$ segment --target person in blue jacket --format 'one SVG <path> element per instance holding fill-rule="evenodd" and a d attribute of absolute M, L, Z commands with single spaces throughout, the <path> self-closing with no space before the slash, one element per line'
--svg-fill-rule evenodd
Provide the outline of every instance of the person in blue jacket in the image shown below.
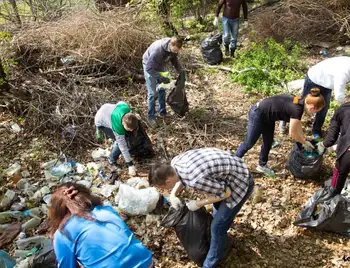
<path fill-rule="evenodd" d="M 58 268 L 74 268 L 79 267 L 78 263 L 87 268 L 146 268 L 153 267 L 152 254 L 140 241 L 136 239 L 126 224 L 120 217 L 118 213 L 110 206 L 103 206 L 100 198 L 91 194 L 90 190 L 84 186 L 74 183 L 66 183 L 59 186 L 53 193 L 49 210 L 49 220 L 50 234 L 53 239 L 54 250 L 58 264 Z"/>

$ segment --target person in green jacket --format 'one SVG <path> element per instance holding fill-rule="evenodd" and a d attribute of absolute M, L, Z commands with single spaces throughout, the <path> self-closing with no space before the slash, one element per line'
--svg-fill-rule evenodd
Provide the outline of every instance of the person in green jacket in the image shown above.
<path fill-rule="evenodd" d="M 109 157 L 109 164 L 115 164 L 120 154 L 122 154 L 129 168 L 129 176 L 136 176 L 136 169 L 133 163 L 126 140 L 126 136 L 125 135 L 127 131 L 133 131 L 138 128 L 138 120 L 136 116 L 132 113 L 130 108 L 128 104 L 121 101 L 116 104 L 104 104 L 97 112 L 95 116 L 95 125 L 98 136 L 101 130 L 106 136 L 115 140 L 114 142 L 112 151 Z"/>

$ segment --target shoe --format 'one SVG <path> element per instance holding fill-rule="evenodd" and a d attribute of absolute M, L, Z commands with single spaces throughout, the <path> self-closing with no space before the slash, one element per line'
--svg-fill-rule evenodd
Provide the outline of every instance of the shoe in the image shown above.
<path fill-rule="evenodd" d="M 260 172 L 258 173 L 263 173 L 265 175 L 269 177 L 273 177 L 275 176 L 275 172 L 270 168 L 266 165 L 264 166 L 258 165 L 256 169 L 256 171 Z"/>
<path fill-rule="evenodd" d="M 235 50 L 231 49 L 230 53 L 230 57 L 232 58 L 236 57 L 233 55 L 235 54 Z"/>
<path fill-rule="evenodd" d="M 163 114 L 159 114 L 159 118 L 163 119 L 169 117 L 169 114 L 167 113 Z"/>
<path fill-rule="evenodd" d="M 317 140 L 321 139 L 321 138 L 320 134 L 316 133 L 314 133 L 313 136 L 314 139 Z"/>
<path fill-rule="evenodd" d="M 229 46 L 226 46 L 225 44 L 225 56 L 227 56 L 228 58 L 229 54 Z"/>
<path fill-rule="evenodd" d="M 149 127 L 153 129 L 157 127 L 157 124 L 156 120 L 152 119 L 149 119 L 148 122 Z"/>

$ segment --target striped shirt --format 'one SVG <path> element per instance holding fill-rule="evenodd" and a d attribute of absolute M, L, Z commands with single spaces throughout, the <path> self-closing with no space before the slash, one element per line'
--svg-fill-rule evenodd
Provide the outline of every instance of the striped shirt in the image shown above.
<path fill-rule="evenodd" d="M 241 159 L 235 156 L 231 152 L 221 150 L 214 148 L 201 148 L 191 150 L 179 155 L 172 159 L 171 165 L 175 170 L 184 186 L 196 189 L 197 190 L 223 198 L 226 192 L 226 188 L 229 187 L 231 191 L 231 196 L 225 199 L 225 202 L 228 207 L 232 209 L 242 200 L 248 191 L 248 187 L 251 182 L 252 178 L 246 165 Z"/>

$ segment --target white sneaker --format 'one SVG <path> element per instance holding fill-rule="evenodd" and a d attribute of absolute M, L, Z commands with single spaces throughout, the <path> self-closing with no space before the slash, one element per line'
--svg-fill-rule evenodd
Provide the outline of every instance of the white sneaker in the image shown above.
<path fill-rule="evenodd" d="M 258 165 L 256 169 L 256 171 L 260 172 L 258 173 L 263 173 L 265 175 L 269 177 L 273 177 L 275 176 L 275 172 L 270 168 L 267 165 L 263 166 Z"/>

